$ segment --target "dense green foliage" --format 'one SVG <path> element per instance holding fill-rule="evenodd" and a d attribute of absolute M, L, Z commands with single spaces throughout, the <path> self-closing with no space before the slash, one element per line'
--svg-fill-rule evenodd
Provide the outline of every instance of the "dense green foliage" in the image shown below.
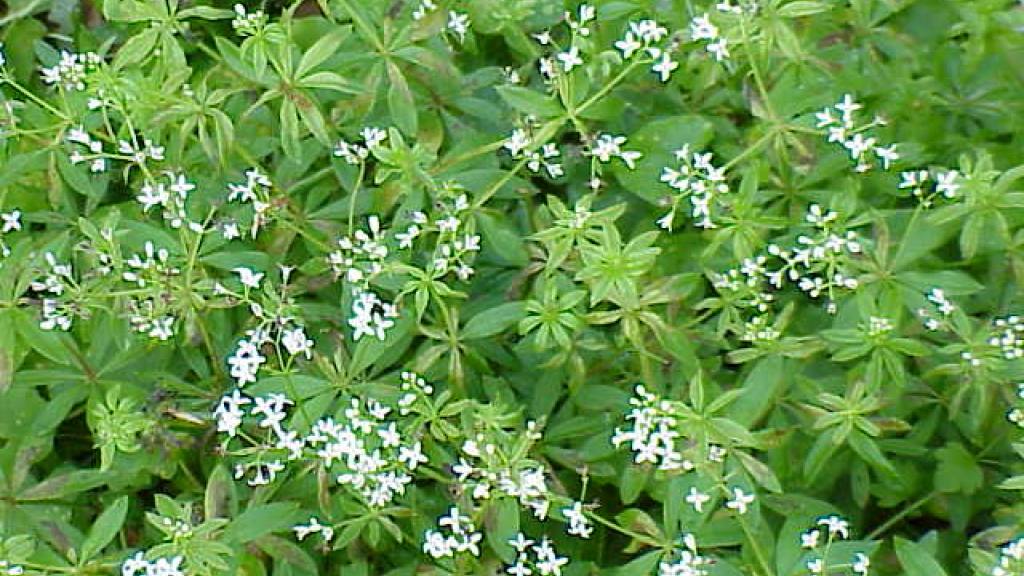
<path fill-rule="evenodd" d="M 798 575 L 1021 576 L 1024 565 L 1024 7 L 1006 0 L 516 0 L 335 0 L 237 5 L 169 0 L 15 0 L 0 24 L 0 574 L 206 575 L 449 574 L 794 576 Z"/>

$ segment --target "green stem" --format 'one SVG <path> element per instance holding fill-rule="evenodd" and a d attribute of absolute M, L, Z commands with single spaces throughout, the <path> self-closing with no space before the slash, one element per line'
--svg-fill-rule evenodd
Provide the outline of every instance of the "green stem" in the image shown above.
<path fill-rule="evenodd" d="M 17 82 L 8 78 L 5 73 L 3 80 L 10 86 L 21 94 L 49 112 L 66 122 L 70 123 L 70 119 L 65 113 L 58 110 L 48 103 L 27 89 L 22 86 Z"/>
<path fill-rule="evenodd" d="M 883 524 L 879 526 L 865 537 L 866 540 L 874 540 L 884 533 L 890 528 L 903 519 L 908 515 L 924 505 L 939 494 L 937 490 L 932 490 L 928 494 L 907 506 L 898 513 L 888 518 Z"/>
<path fill-rule="evenodd" d="M 772 120 L 777 120 L 778 117 L 773 108 L 768 96 L 768 92 L 756 58 L 751 48 L 751 42 L 746 27 L 746 16 L 739 19 L 741 34 L 745 50 L 747 54 L 752 73 L 766 111 Z"/>
<path fill-rule="evenodd" d="M 646 61 L 638 58 L 632 62 L 618 74 L 607 84 L 600 90 L 573 110 L 573 115 L 577 115 L 581 114 L 591 106 L 597 102 L 606 95 L 625 79 L 625 77 Z"/>
<path fill-rule="evenodd" d="M 757 540 L 751 532 L 747 522 L 742 515 L 739 518 L 739 522 L 746 538 L 748 543 L 750 544 L 758 563 L 766 576 L 772 576 L 773 573 L 761 548 Z"/>

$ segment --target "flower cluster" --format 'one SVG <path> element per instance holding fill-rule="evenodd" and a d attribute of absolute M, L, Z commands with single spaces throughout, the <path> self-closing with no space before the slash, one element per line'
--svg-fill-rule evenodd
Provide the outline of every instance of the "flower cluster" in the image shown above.
<path fill-rule="evenodd" d="M 705 50 L 714 57 L 717 62 L 722 62 L 730 58 L 730 54 L 728 46 L 728 41 L 721 33 L 718 27 L 712 23 L 709 14 L 705 13 L 704 14 L 693 18 L 690 23 L 690 37 L 695 42 L 703 42 Z"/>
<path fill-rule="evenodd" d="M 300 542 L 312 534 L 321 534 L 324 542 L 328 543 L 334 538 L 334 531 L 333 527 L 324 525 L 319 522 L 318 518 L 314 516 L 310 518 L 308 525 L 297 525 L 293 527 L 296 537 Z"/>
<path fill-rule="evenodd" d="M 167 183 L 148 180 L 144 183 L 139 194 L 136 199 L 142 206 L 143 213 L 148 213 L 153 207 L 160 207 L 165 221 L 172 229 L 179 229 L 184 225 L 193 232 L 200 233 L 204 230 L 201 223 L 189 220 L 186 210 L 186 204 L 190 192 L 195 189 L 195 185 L 188 181 L 184 174 L 167 171 L 163 175 L 168 179 Z"/>
<path fill-rule="evenodd" d="M 634 463 L 639 464 L 648 463 L 656 465 L 659 470 L 693 469 L 693 463 L 684 460 L 677 444 L 680 434 L 676 429 L 677 425 L 673 404 L 669 401 L 660 399 L 649 391 L 642 385 L 638 385 L 635 390 L 635 396 L 629 400 L 634 407 L 625 418 L 633 423 L 631 428 L 616 428 L 611 442 L 617 448 L 626 443 L 634 454 Z"/>
<path fill-rule="evenodd" d="M 438 521 L 438 530 L 428 529 L 423 535 L 423 552 L 437 559 L 448 557 L 467 552 L 474 556 L 480 556 L 479 544 L 484 536 L 477 529 L 470 518 L 461 514 L 457 506 L 452 506 L 446 516 L 442 516 Z"/>
<path fill-rule="evenodd" d="M 356 165 L 366 161 L 374 148 L 381 145 L 387 138 L 388 134 L 385 130 L 376 127 L 366 126 L 360 132 L 360 136 L 363 140 L 363 144 L 353 143 L 341 138 L 336 145 L 333 154 L 337 157 L 343 158 L 347 163 Z"/>
<path fill-rule="evenodd" d="M 464 43 L 471 24 L 468 14 L 457 12 L 453 10 L 448 12 L 448 19 L 446 25 L 446 29 L 457 37 L 460 43 Z"/>
<path fill-rule="evenodd" d="M 1024 428 L 1024 383 L 1019 383 L 1017 386 L 1016 398 L 1019 405 L 1012 408 L 1007 412 L 1007 420 L 1021 428 Z"/>
<path fill-rule="evenodd" d="M 861 576 L 866 576 L 869 572 L 870 561 L 867 555 L 861 552 L 856 552 L 849 564 L 835 565 L 829 565 L 828 551 L 834 541 L 849 539 L 849 523 L 838 516 L 833 515 L 817 519 L 817 524 L 800 535 L 801 547 L 810 551 L 805 566 L 809 573 L 813 575 L 822 575 L 837 574 L 836 570 L 848 568 L 855 574 Z M 821 543 L 824 535 L 825 542 Z"/>
<path fill-rule="evenodd" d="M 46 252 L 44 258 L 49 268 L 41 280 L 37 279 L 32 281 L 30 288 L 34 291 L 44 295 L 43 301 L 42 316 L 39 326 L 44 330 L 51 331 L 57 329 L 65 331 L 70 330 L 74 316 L 73 307 L 53 296 L 63 296 L 67 286 L 76 286 L 71 263 L 60 263 L 52 252 Z"/>
<path fill-rule="evenodd" d="M 921 205 L 926 208 L 933 206 L 937 198 L 952 199 L 956 198 L 962 185 L 960 172 L 954 170 L 929 172 L 928 170 L 913 170 L 900 173 L 901 178 L 899 189 L 910 189 L 913 196 L 918 199 Z"/>
<path fill-rule="evenodd" d="M 586 516 L 581 502 L 577 501 L 570 506 L 561 510 L 568 523 L 567 532 L 571 535 L 586 539 L 593 533 L 593 525 Z"/>
<path fill-rule="evenodd" d="M 712 219 L 712 211 L 716 215 L 723 204 L 722 195 L 728 194 L 730 190 L 726 181 L 725 170 L 712 164 L 713 153 L 691 152 L 688 144 L 675 151 L 675 158 L 680 164 L 676 168 L 665 166 L 660 179 L 676 192 L 667 203 L 671 206 L 670 211 L 657 221 L 658 226 L 666 230 L 672 231 L 676 212 L 683 199 L 689 198 L 691 206 L 691 214 L 696 226 L 705 229 L 715 228 L 716 224 Z"/>
<path fill-rule="evenodd" d="M 707 442 L 699 446 L 684 441 L 679 414 L 692 411 L 682 403 L 660 398 L 646 389 L 643 385 L 637 385 L 630 403 L 633 407 L 625 418 L 633 423 L 630 428 L 616 427 L 610 442 L 617 448 L 628 443 L 636 464 L 652 464 L 662 471 L 692 471 L 702 464 L 723 462 L 727 453 L 725 449 L 715 443 Z M 697 510 L 709 499 L 702 495 L 699 502 L 693 503 Z M 735 500 L 740 501 L 747 497 L 738 490 Z"/>
<path fill-rule="evenodd" d="M 358 399 L 352 399 L 349 407 L 345 411 L 345 424 L 337 423 L 329 418 L 318 421 L 304 442 L 321 460 L 327 469 L 341 469 L 336 478 L 339 485 L 350 486 L 372 507 L 382 507 L 392 502 L 396 496 L 404 494 L 406 486 L 413 481 L 411 474 L 421 464 L 427 463 L 420 441 L 407 438 L 398 428 L 397 422 L 387 417 L 393 410 L 372 399 L 366 401 L 364 407 Z"/>
<path fill-rule="evenodd" d="M 876 161 L 881 164 L 882 169 L 888 170 L 893 162 L 900 158 L 894 146 L 880 146 L 876 137 L 870 135 L 869 131 L 878 126 L 884 126 L 886 122 L 880 117 L 875 117 L 870 123 L 858 125 L 856 118 L 857 111 L 862 109 L 863 105 L 855 101 L 850 94 L 845 94 L 841 101 L 833 106 L 825 108 L 816 114 L 818 128 L 828 128 L 828 142 L 839 144 L 845 149 L 856 164 L 855 171 L 860 172 L 867 172 L 876 166 Z"/>
<path fill-rule="evenodd" d="M 682 546 L 676 546 L 670 558 L 659 562 L 658 576 L 704 576 L 709 573 L 705 569 L 713 563 L 710 559 L 699 554 L 696 538 L 691 534 L 687 533 L 681 538 Z"/>
<path fill-rule="evenodd" d="M 442 198 L 435 202 L 432 211 L 428 214 L 422 211 L 414 211 L 410 218 L 411 222 L 403 232 L 395 234 L 399 249 L 412 249 L 417 241 L 429 234 L 436 233 L 436 237 L 427 269 L 437 278 L 453 272 L 459 280 L 466 281 L 476 272 L 472 265 L 473 256 L 481 250 L 481 237 L 473 232 L 471 226 L 472 220 L 468 218 L 470 205 L 468 197 L 459 186 L 453 183 L 446 183 L 440 188 Z"/>
<path fill-rule="evenodd" d="M 384 263 L 389 254 L 389 249 L 385 241 L 378 216 L 372 214 L 368 219 L 368 230 L 358 229 L 350 236 L 345 236 L 338 240 L 338 249 L 328 255 L 328 262 L 337 276 L 344 278 L 349 285 L 352 298 L 351 313 L 348 323 L 353 329 L 353 340 L 357 341 L 364 336 L 373 336 L 380 340 L 384 340 L 388 329 L 394 326 L 394 319 L 398 317 L 397 306 L 384 300 L 370 288 L 371 281 L 384 270 Z"/>
<path fill-rule="evenodd" d="M 246 6 L 238 2 L 233 8 L 235 15 L 232 21 L 232 27 L 239 36 L 250 36 L 258 34 L 261 29 L 266 25 L 267 17 L 262 10 L 257 10 L 253 12 L 248 12 Z"/>
<path fill-rule="evenodd" d="M 622 150 L 622 146 L 627 142 L 626 136 L 606 134 L 600 134 L 590 147 L 590 154 L 596 159 L 603 164 L 609 163 L 614 158 L 618 158 L 631 170 L 635 169 L 636 163 L 643 155 L 637 151 Z"/>
<path fill-rule="evenodd" d="M 927 300 L 933 305 L 934 311 L 923 307 L 918 309 L 917 313 L 928 330 L 935 331 L 942 329 L 948 329 L 949 325 L 949 318 L 956 309 L 952 302 L 947 298 L 943 289 L 937 287 L 930 290 L 926 295 Z"/>
<path fill-rule="evenodd" d="M 675 45 L 663 46 L 662 41 L 668 37 L 668 30 L 653 20 L 630 21 L 622 39 L 614 43 L 615 48 L 620 51 L 624 60 L 629 60 L 638 54 L 645 54 L 651 61 L 651 71 L 658 75 L 661 82 L 668 82 L 673 72 L 679 67 L 679 63 L 672 59 L 671 52 L 675 49 Z"/>
<path fill-rule="evenodd" d="M 121 566 L 121 576 L 185 576 L 185 573 L 182 569 L 182 564 L 185 559 L 181 556 L 175 556 L 171 558 L 158 558 L 155 560 L 146 560 L 145 553 L 140 551 L 133 556 L 124 561 Z"/>
<path fill-rule="evenodd" d="M 9 256 L 11 252 L 10 248 L 4 240 L 5 235 L 22 230 L 21 215 L 21 210 L 16 209 L 6 213 L 0 213 L 0 258 L 5 258 Z"/>
<path fill-rule="evenodd" d="M 775 243 L 767 245 L 767 254 L 745 259 L 738 268 L 728 270 L 713 277 L 713 286 L 735 306 L 753 310 L 756 316 L 745 326 L 743 340 L 775 340 L 780 334 L 763 315 L 770 311 L 774 296 L 769 290 L 782 290 L 789 281 L 811 298 L 827 297 L 827 311 L 835 313 L 837 292 L 844 290 L 855 290 L 859 285 L 855 272 L 854 258 L 864 251 L 858 236 L 854 231 L 841 231 L 838 226 L 839 215 L 833 211 L 826 211 L 816 204 L 810 206 L 805 219 L 816 233 L 797 235 L 795 245 L 785 246 Z"/>
<path fill-rule="evenodd" d="M 88 75 L 96 70 L 103 61 L 99 55 L 93 52 L 77 53 L 62 51 L 58 62 L 50 67 L 42 67 L 40 71 L 43 82 L 70 91 L 85 91 Z"/>
<path fill-rule="evenodd" d="M 431 390 L 417 375 L 409 373 L 402 378 L 405 393 L 399 402 L 398 419 L 394 409 L 374 399 L 350 398 L 341 422 L 329 417 L 316 421 L 304 436 L 286 425 L 288 408 L 296 403 L 282 393 L 247 396 L 236 390 L 222 398 L 215 411 L 218 431 L 226 434 L 225 445 L 240 437 L 239 431 L 247 421 L 256 422 L 255 430 L 266 430 L 263 453 L 256 460 L 236 465 L 236 477 L 243 477 L 250 468 L 255 471 L 247 484 L 254 486 L 269 484 L 286 468 L 287 463 L 305 458 L 314 460 L 333 475 L 338 485 L 349 488 L 369 506 L 377 508 L 387 505 L 404 492 L 413 479 L 412 474 L 419 466 L 428 462 L 416 433 L 400 417 L 408 414 L 408 407 Z M 295 529 L 300 536 L 326 530 L 313 523 L 301 530 Z M 324 538 L 328 540 L 333 533 L 324 531 Z"/>
<path fill-rule="evenodd" d="M 835 229 L 839 214 L 830 210 L 825 212 L 818 204 L 811 204 L 805 219 L 817 230 L 816 236 L 798 235 L 796 246 L 785 248 L 775 244 L 768 245 L 768 253 L 782 261 L 783 265 L 774 271 L 766 272 L 766 277 L 776 289 L 781 288 L 785 279 L 796 282 L 799 288 L 814 299 L 826 293 L 830 302 L 834 302 L 834 290 L 839 289 L 855 290 L 859 283 L 848 270 L 849 258 L 863 251 L 856 232 L 837 233 Z"/>
<path fill-rule="evenodd" d="M 867 324 L 862 326 L 862 330 L 866 333 L 869 338 L 876 338 L 888 334 L 894 330 L 894 327 L 891 320 L 884 317 L 870 316 Z"/>
<path fill-rule="evenodd" d="M 459 460 L 452 468 L 457 480 L 475 501 L 486 501 L 497 495 L 516 499 L 522 507 L 531 511 L 538 520 L 546 520 L 551 505 L 545 470 L 540 464 L 526 460 L 511 460 L 515 451 L 506 449 L 498 444 L 483 441 L 482 437 L 467 440 L 463 443 Z"/>
<path fill-rule="evenodd" d="M 292 269 L 288 267 L 281 267 L 282 284 L 276 294 L 269 288 L 261 292 L 256 292 L 264 275 L 244 267 L 239 267 L 233 270 L 239 277 L 240 292 L 226 287 L 219 282 L 214 285 L 214 294 L 225 297 L 231 302 L 243 302 L 248 304 L 250 313 L 260 322 L 256 327 L 246 330 L 245 337 L 240 339 L 233 354 L 226 360 L 230 367 L 230 374 L 239 388 L 255 382 L 258 371 L 267 360 L 263 353 L 264 348 L 273 348 L 282 368 L 291 363 L 296 357 L 303 356 L 310 359 L 314 342 L 308 338 L 304 328 L 294 316 L 294 302 L 287 296 L 288 282 Z M 262 303 L 254 300 L 255 296 L 262 296 Z"/>
<path fill-rule="evenodd" d="M 564 175 L 564 167 L 555 159 L 560 157 L 561 153 L 555 143 L 545 143 L 536 148 L 531 137 L 526 129 L 518 128 L 513 131 L 503 144 L 503 148 L 509 152 L 512 158 L 521 160 L 531 172 L 538 173 L 544 170 L 551 179 L 558 178 Z"/>
<path fill-rule="evenodd" d="M 539 543 L 527 538 L 522 532 L 508 542 L 516 551 L 516 559 L 512 564 L 506 567 L 505 572 L 510 576 L 528 576 L 532 574 L 537 574 L 541 576 L 560 576 L 562 567 L 569 563 L 568 557 L 559 556 L 554 548 L 552 543 L 547 537 L 543 537 Z"/>
<path fill-rule="evenodd" d="M 69 129 L 65 137 L 66 141 L 70 144 L 75 144 L 79 146 L 73 149 L 69 157 L 71 164 L 75 165 L 85 162 L 89 162 L 89 168 L 92 173 L 99 173 L 107 170 L 107 161 L 106 157 L 103 153 L 103 142 L 99 139 L 95 139 L 86 131 L 81 127 Z"/>
<path fill-rule="evenodd" d="M 989 338 L 989 344 L 998 347 L 1006 360 L 1011 360 L 1024 358 L 1024 319 L 1016 315 L 1011 315 L 1004 318 L 997 318 L 992 322 L 996 333 Z"/>
<path fill-rule="evenodd" d="M 251 238 L 256 238 L 259 232 L 268 222 L 273 204 L 271 196 L 272 182 L 257 166 L 245 172 L 246 182 L 228 184 L 228 202 L 237 202 L 251 205 L 252 213 L 250 217 L 249 234 Z M 230 240 L 241 237 L 236 219 L 227 219 L 221 225 L 221 231 L 224 238 Z"/>
<path fill-rule="evenodd" d="M 991 576 L 1019 576 L 1024 575 L 1024 537 L 1022 537 L 1010 542 L 1000 549 L 1000 555 L 996 565 L 991 572 Z"/>

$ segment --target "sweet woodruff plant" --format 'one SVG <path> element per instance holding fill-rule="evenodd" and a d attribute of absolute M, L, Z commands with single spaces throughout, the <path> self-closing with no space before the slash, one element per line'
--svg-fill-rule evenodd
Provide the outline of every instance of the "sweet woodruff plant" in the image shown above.
<path fill-rule="evenodd" d="M 170 0 L 8 1 L 0 33 L 0 575 L 245 576 L 381 575 L 938 576 L 1024 575 L 1024 66 L 1024 12 L 1018 2 L 959 0 L 330 0 L 236 4 Z"/>

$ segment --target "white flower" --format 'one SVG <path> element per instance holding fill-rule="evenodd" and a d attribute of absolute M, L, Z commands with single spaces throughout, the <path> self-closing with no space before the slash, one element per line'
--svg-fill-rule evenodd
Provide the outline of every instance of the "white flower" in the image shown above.
<path fill-rule="evenodd" d="M 730 54 L 728 47 L 728 41 L 725 37 L 717 39 L 716 41 L 707 44 L 705 48 L 707 52 L 708 52 L 714 56 L 716 61 L 721 62 L 729 58 Z"/>
<path fill-rule="evenodd" d="M 800 534 L 801 542 L 801 547 L 807 549 L 815 549 L 819 544 L 821 533 L 818 529 L 810 529 Z"/>
<path fill-rule="evenodd" d="M 849 523 L 836 515 L 832 515 L 818 520 L 817 525 L 826 527 L 831 537 L 838 537 L 842 539 L 847 539 L 849 536 Z"/>
<path fill-rule="evenodd" d="M 2 221 L 2 225 L 0 225 L 0 233 L 8 233 L 12 231 L 20 231 L 22 227 L 20 219 L 21 218 L 21 214 L 20 210 L 14 210 L 8 213 L 0 213 L 0 221 Z"/>
<path fill-rule="evenodd" d="M 875 147 L 874 150 L 875 155 L 881 160 L 883 169 L 888 170 L 893 162 L 897 161 L 901 156 L 896 151 L 894 144 L 887 147 Z"/>
<path fill-rule="evenodd" d="M 625 60 L 631 58 L 633 54 L 642 48 L 644 46 L 635 37 L 631 31 L 627 31 L 623 39 L 619 40 L 614 43 L 615 48 L 622 52 L 622 58 Z"/>
<path fill-rule="evenodd" d="M 696 41 L 701 40 L 713 40 L 719 38 L 719 30 L 710 20 L 709 16 L 707 13 L 693 18 L 690 23 L 690 31 L 692 39 Z"/>
<path fill-rule="evenodd" d="M 651 70 L 660 75 L 660 79 L 663 83 L 669 80 L 671 73 L 679 67 L 678 62 L 673 61 L 667 51 L 661 53 L 659 59 L 653 64 Z"/>
<path fill-rule="evenodd" d="M 220 402 L 214 412 L 217 422 L 217 431 L 227 433 L 229 437 L 235 437 L 246 413 L 242 410 L 242 406 L 252 403 L 250 399 L 241 395 L 240 391 L 237 388 L 232 394 L 222 397 Z"/>
<path fill-rule="evenodd" d="M 581 537 L 585 539 L 590 537 L 593 531 L 593 527 L 590 522 L 586 517 L 583 510 L 582 503 L 577 501 L 570 507 L 561 509 L 563 514 L 569 523 L 567 530 L 568 534 Z"/>
<path fill-rule="evenodd" d="M 852 570 L 856 573 L 862 576 L 866 576 L 868 574 L 870 563 L 869 558 L 863 553 L 859 552 L 855 554 L 852 565 Z"/>
<path fill-rule="evenodd" d="M 314 342 L 308 338 L 301 326 L 293 329 L 283 331 L 281 341 L 288 353 L 294 356 L 302 354 L 308 359 L 311 359 Z"/>
<path fill-rule="evenodd" d="M 726 503 L 726 506 L 730 509 L 736 510 L 739 515 L 746 514 L 749 505 L 753 503 L 755 499 L 754 494 L 746 494 L 740 487 L 733 487 L 732 489 L 733 498 Z"/>
<path fill-rule="evenodd" d="M 515 129 L 503 144 L 503 148 L 509 151 L 513 157 L 517 157 L 530 145 L 530 140 L 524 130 L 520 129 Z"/>
<path fill-rule="evenodd" d="M 691 504 L 696 512 L 701 513 L 703 512 L 703 505 L 712 499 L 709 495 L 701 492 L 695 487 L 691 487 L 688 494 L 685 499 L 687 503 Z"/>
<path fill-rule="evenodd" d="M 314 516 L 310 518 L 308 525 L 297 525 L 292 528 L 296 534 L 297 539 L 301 541 L 310 535 L 316 533 L 321 533 L 326 543 L 333 539 L 334 531 L 332 527 L 320 524 L 318 518 Z"/>
<path fill-rule="evenodd" d="M 260 282 L 265 275 L 262 273 L 255 273 L 252 269 L 244 267 L 238 267 L 231 270 L 239 275 L 240 281 L 246 287 L 258 290 Z"/>
<path fill-rule="evenodd" d="M 848 124 L 852 122 L 852 116 L 854 112 L 863 108 L 863 105 L 860 104 L 853 100 L 852 95 L 847 93 L 842 98 L 841 102 L 837 103 L 834 107 L 841 112 L 844 124 Z"/>
<path fill-rule="evenodd" d="M 578 47 L 572 46 L 568 51 L 557 54 L 556 58 L 562 63 L 563 69 L 566 73 L 570 72 L 574 67 L 583 65 L 583 61 L 580 55 Z"/>
<path fill-rule="evenodd" d="M 460 42 L 465 42 L 465 37 L 470 27 L 470 23 L 468 14 L 460 14 L 454 11 L 450 11 L 447 26 L 447 28 L 457 35 Z"/>
<path fill-rule="evenodd" d="M 959 178 L 959 173 L 955 170 L 952 170 L 936 175 L 936 182 L 935 190 L 947 198 L 954 198 L 959 190 L 961 186 L 957 181 Z"/>

